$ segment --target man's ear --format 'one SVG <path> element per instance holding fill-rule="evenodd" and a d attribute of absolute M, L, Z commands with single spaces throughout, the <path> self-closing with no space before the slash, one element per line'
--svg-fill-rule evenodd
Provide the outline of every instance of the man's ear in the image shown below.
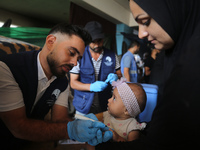
<path fill-rule="evenodd" d="M 46 45 L 49 50 L 51 50 L 56 40 L 56 37 L 53 35 L 51 34 L 47 36 L 46 39 Z"/>

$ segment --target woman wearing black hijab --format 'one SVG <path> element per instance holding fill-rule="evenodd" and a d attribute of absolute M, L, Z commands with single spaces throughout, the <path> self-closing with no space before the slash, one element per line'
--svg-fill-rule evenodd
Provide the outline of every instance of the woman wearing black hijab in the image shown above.
<path fill-rule="evenodd" d="M 146 136 L 137 141 L 122 143 L 106 143 L 98 146 L 95 148 L 99 149 L 103 148 L 105 150 L 109 148 L 117 150 L 118 149 L 175 149 L 192 148 L 197 147 L 200 137 L 200 61 L 200 5 L 200 1 L 198 0 L 130 0 L 130 7 L 134 17 L 139 26 L 139 38 L 146 38 L 154 45 L 156 49 L 165 50 L 163 76 L 164 74 L 163 89 L 163 94 L 158 100 L 157 106 L 153 114 Z"/>

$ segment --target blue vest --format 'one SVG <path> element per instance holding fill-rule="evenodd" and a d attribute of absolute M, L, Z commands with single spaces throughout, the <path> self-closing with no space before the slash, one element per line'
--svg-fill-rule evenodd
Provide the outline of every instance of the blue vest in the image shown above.
<path fill-rule="evenodd" d="M 82 58 L 79 62 L 80 66 L 80 82 L 84 83 L 88 83 L 90 84 L 95 82 L 95 72 L 93 64 L 91 55 L 89 50 L 89 46 L 88 45 L 85 49 L 85 51 Z M 91 106 L 93 102 L 95 92 L 86 91 L 82 91 L 74 90 L 74 97 L 73 104 L 76 110 L 80 112 L 85 114 L 89 113 Z M 115 53 L 109 50 L 104 48 L 104 52 L 98 77 L 98 81 L 104 81 L 106 80 L 109 73 L 115 73 L 116 60 L 115 59 Z M 110 84 L 109 84 L 107 88 L 103 91 L 98 93 L 100 106 L 102 110 L 103 111 L 107 110 L 107 106 L 108 100 L 111 96 L 112 98 L 112 88 Z"/>
<path fill-rule="evenodd" d="M 58 78 L 52 82 L 35 106 L 32 112 L 31 111 L 36 97 L 38 84 L 38 77 L 37 60 L 37 56 L 39 51 L 32 51 L 28 52 L 24 52 L 15 54 L 7 55 L 4 57 L 0 59 L 0 61 L 2 61 L 8 66 L 12 73 L 22 92 L 25 105 L 26 109 L 26 116 L 29 118 L 40 119 L 42 120 L 49 111 L 55 102 L 57 98 L 57 96 L 55 92 L 56 91 L 60 90 L 60 93 L 64 91 L 67 87 L 68 85 L 68 81 L 66 77 L 62 78 Z M 11 143 L 7 143 L 9 144 L 15 142 L 17 145 L 19 141 L 13 137 L 9 130 L 7 128 L 1 120 L 0 121 L 0 130 L 1 134 L 0 137 L 2 137 Z"/>
<path fill-rule="evenodd" d="M 127 51 L 123 56 L 121 60 L 121 72 L 123 75 L 124 77 L 124 62 L 123 64 L 125 57 L 126 59 L 126 55 L 127 56 L 131 57 L 131 67 L 129 68 L 130 70 L 129 69 L 130 78 L 130 82 L 134 82 L 134 83 L 138 82 L 137 66 L 134 56 L 130 51 L 129 51 Z"/>

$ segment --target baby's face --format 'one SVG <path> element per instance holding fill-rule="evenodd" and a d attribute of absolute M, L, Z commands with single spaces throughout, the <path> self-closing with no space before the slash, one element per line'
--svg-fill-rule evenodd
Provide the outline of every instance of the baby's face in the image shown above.
<path fill-rule="evenodd" d="M 126 109 L 120 96 L 116 87 L 113 92 L 113 96 L 108 100 L 108 112 L 114 117 L 119 118 L 123 117 L 124 113 L 124 112 Z"/>

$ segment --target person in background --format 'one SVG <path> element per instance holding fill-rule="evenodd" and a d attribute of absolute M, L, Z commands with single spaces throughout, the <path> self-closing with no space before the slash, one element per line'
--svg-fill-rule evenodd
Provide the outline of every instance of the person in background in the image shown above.
<path fill-rule="evenodd" d="M 123 77 L 125 77 L 126 78 L 128 82 L 134 82 L 134 83 L 138 82 L 138 78 L 137 65 L 133 54 L 135 54 L 139 52 L 140 45 L 139 42 L 135 41 L 133 41 L 129 47 L 127 52 L 122 56 L 121 63 L 121 70 Z"/>
<path fill-rule="evenodd" d="M 151 72 L 152 69 L 158 53 L 160 53 L 160 50 L 158 50 L 154 48 L 151 50 L 151 56 L 146 59 L 144 65 L 144 70 L 145 68 L 144 72 L 145 70 L 144 75 L 145 83 L 149 83 L 149 79 Z"/>
<path fill-rule="evenodd" d="M 144 72 L 143 73 L 144 67 L 144 63 L 141 58 L 139 54 L 138 55 L 138 51 L 136 54 L 133 54 L 134 56 L 137 67 L 137 71 L 138 81 L 136 82 L 140 82 L 138 83 L 142 82 L 142 80 Z"/>
<path fill-rule="evenodd" d="M 149 53 L 147 52 L 146 51 L 143 55 L 143 61 L 144 61 L 149 57 Z"/>
<path fill-rule="evenodd" d="M 82 58 L 79 62 L 78 65 L 73 68 L 70 72 L 70 80 L 71 78 L 70 84 L 74 91 L 74 95 L 73 104 L 76 110 L 76 113 L 82 114 L 95 113 L 95 114 L 106 110 L 107 108 L 107 101 L 112 95 L 112 89 L 111 85 L 112 81 L 117 80 L 121 75 L 120 67 L 118 59 L 114 52 L 103 47 L 103 41 L 104 35 L 102 25 L 98 22 L 92 21 L 85 24 L 85 29 L 89 32 L 92 37 L 92 41 L 86 46 L 85 51 Z"/>
<path fill-rule="evenodd" d="M 69 90 L 68 81 L 65 74 L 71 70 L 73 66 L 77 65 L 77 61 L 82 57 L 86 45 L 91 41 L 91 37 L 88 32 L 78 26 L 61 23 L 52 28 L 47 37 L 42 50 L 26 52 L 8 55 L 0 58 L 0 133 L 1 141 L 0 139 L 1 149 L 22 149 L 25 141 L 34 141 L 38 142 L 49 141 L 54 141 L 62 139 L 71 139 L 90 143 L 92 146 L 106 140 L 103 139 L 101 129 L 105 128 L 104 124 L 96 122 L 77 120 L 73 121 L 68 116 L 68 98 Z M 51 121 L 44 121 L 44 118 L 51 108 L 52 112 Z M 107 132 L 108 139 L 112 137 L 112 132 L 108 131 Z M 88 117 L 96 119 L 95 115 L 89 114 Z"/>

